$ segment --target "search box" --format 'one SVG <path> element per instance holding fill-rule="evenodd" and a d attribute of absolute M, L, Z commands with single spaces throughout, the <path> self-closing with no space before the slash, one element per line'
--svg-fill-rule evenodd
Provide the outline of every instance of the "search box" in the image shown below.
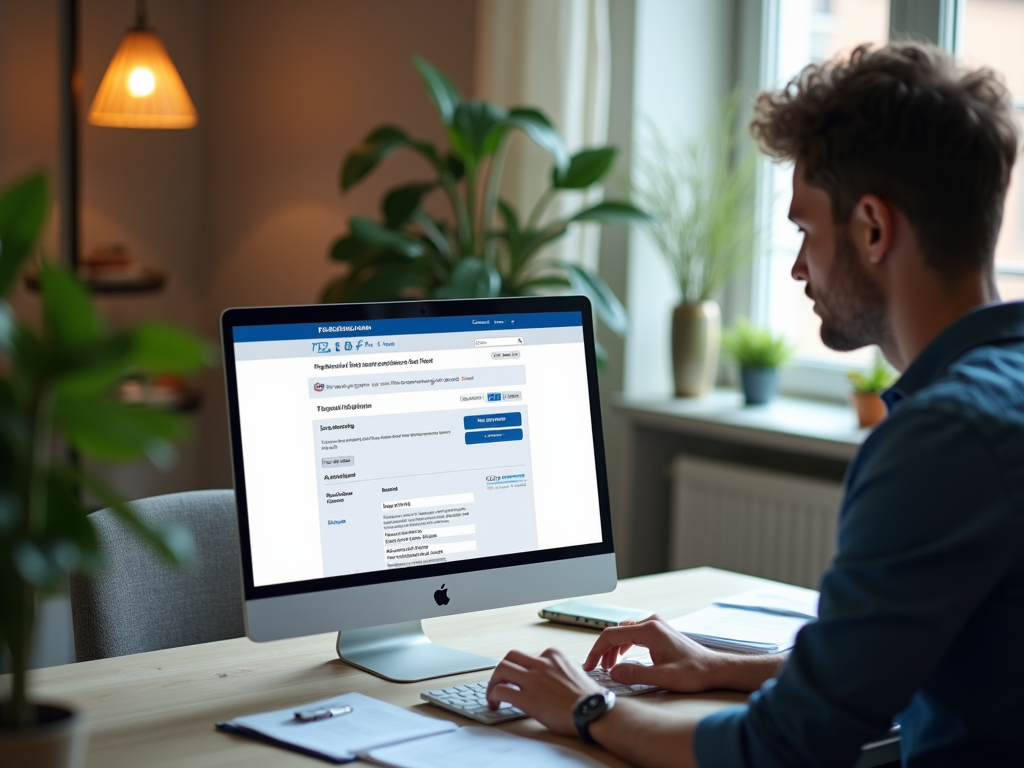
<path fill-rule="evenodd" d="M 494 337 L 492 338 L 475 339 L 474 344 L 475 347 L 488 347 L 515 346 L 524 345 L 524 337 Z"/>

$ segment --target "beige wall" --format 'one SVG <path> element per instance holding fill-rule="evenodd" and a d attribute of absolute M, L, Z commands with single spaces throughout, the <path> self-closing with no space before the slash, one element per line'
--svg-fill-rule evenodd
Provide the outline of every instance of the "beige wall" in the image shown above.
<path fill-rule="evenodd" d="M 327 250 L 352 214 L 376 214 L 382 193 L 392 185 L 428 172 L 424 164 L 406 153 L 395 156 L 365 183 L 342 198 L 337 181 L 342 155 L 382 121 L 396 124 L 422 137 L 440 141 L 444 135 L 409 60 L 417 52 L 448 73 L 464 93 L 471 94 L 474 56 L 475 0 L 307 0 L 285 3 L 280 0 L 222 0 L 209 5 L 207 89 L 212 96 L 206 115 L 206 285 L 202 318 L 204 330 L 213 336 L 220 311 L 229 306 L 315 302 L 324 284 L 338 269 L 327 260 Z M 202 482 L 208 486 L 230 485 L 219 371 L 206 410 L 204 433 L 207 445 Z"/>
<path fill-rule="evenodd" d="M 156 317 L 186 325 L 218 343 L 218 314 L 228 306 L 314 302 L 335 270 L 326 252 L 350 214 L 375 212 L 384 189 L 427 171 L 413 157 L 398 155 L 361 187 L 343 198 L 336 183 L 342 155 L 378 123 L 391 122 L 426 138 L 440 140 L 443 135 L 409 60 L 417 52 L 450 74 L 464 92 L 472 94 L 477 0 L 149 0 L 150 23 L 158 29 L 199 111 L 199 127 L 185 131 L 140 131 L 82 126 L 82 246 L 124 241 L 144 263 L 168 271 L 167 289 L 156 295 L 100 299 L 115 324 Z M 0 185 L 38 165 L 57 171 L 57 17 L 55 0 L 0 0 Z M 169 474 L 136 465 L 108 471 L 128 497 L 231 484 L 220 368 L 204 377 L 205 402 L 194 418 L 194 437 L 182 448 L 180 464 Z M 84 112 L 133 13 L 132 0 L 80 0 Z M 36 297 L 20 293 L 15 306 L 26 315 L 35 311 Z"/>

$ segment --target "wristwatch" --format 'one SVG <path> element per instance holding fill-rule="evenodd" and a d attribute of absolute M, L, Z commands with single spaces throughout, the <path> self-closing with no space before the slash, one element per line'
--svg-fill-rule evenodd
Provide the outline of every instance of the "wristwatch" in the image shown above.
<path fill-rule="evenodd" d="M 615 693 L 606 689 L 603 693 L 596 693 L 587 695 L 579 699 L 574 706 L 572 714 L 574 723 L 580 735 L 584 742 L 592 744 L 596 743 L 589 733 L 589 726 L 613 708 L 616 698 Z"/>

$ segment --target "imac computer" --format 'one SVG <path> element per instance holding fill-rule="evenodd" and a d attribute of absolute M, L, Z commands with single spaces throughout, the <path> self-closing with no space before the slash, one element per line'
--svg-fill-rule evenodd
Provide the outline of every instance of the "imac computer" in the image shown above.
<path fill-rule="evenodd" d="M 222 315 L 222 333 L 243 577 L 246 630 L 252 640 L 263 641 L 339 630 L 337 652 L 348 663 L 394 681 L 412 681 L 494 667 L 495 660 L 430 643 L 422 630 L 421 619 L 613 590 L 616 578 L 599 404 L 591 306 L 583 296 L 229 309 Z"/>

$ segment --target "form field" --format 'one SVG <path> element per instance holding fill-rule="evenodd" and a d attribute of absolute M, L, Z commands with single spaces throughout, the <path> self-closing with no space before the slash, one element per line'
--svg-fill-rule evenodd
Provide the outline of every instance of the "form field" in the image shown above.
<path fill-rule="evenodd" d="M 524 337 L 496 337 L 492 338 L 485 338 L 475 339 L 474 344 L 475 347 L 490 347 L 513 346 L 520 346 L 524 345 Z"/>
<path fill-rule="evenodd" d="M 422 529 L 422 536 L 426 538 L 432 535 L 439 538 L 444 537 L 449 537 L 476 534 L 476 524 L 469 524 L 467 525 L 426 528 Z"/>
<path fill-rule="evenodd" d="M 464 493 L 462 494 L 454 494 L 433 496 L 383 502 L 381 507 L 384 511 L 400 509 L 414 509 L 453 504 L 463 504 L 472 503 L 475 498 L 474 493 Z"/>

